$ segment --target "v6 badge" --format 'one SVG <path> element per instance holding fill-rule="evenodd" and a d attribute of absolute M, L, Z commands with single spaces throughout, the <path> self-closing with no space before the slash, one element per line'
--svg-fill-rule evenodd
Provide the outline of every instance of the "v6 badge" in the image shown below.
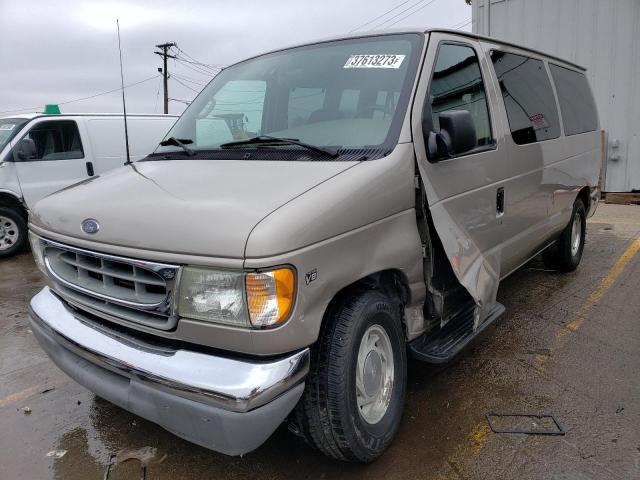
<path fill-rule="evenodd" d="M 316 280 L 318 275 L 317 269 L 313 269 L 305 274 L 305 281 L 306 285 L 308 285 L 312 282 Z"/>

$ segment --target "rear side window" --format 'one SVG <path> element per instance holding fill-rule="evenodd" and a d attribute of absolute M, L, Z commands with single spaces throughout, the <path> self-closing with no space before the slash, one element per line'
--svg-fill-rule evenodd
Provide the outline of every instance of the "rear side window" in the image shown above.
<path fill-rule="evenodd" d="M 80 136 L 76 122 L 69 120 L 62 120 L 58 121 L 45 121 L 37 124 L 26 134 L 24 138 L 29 138 L 33 140 L 35 144 L 37 153 L 36 158 L 30 160 L 45 161 L 63 160 L 74 159 L 80 159 L 84 157 L 83 149 Z"/>
<path fill-rule="evenodd" d="M 558 138 L 560 134 L 559 118 L 551 83 L 542 61 L 528 57 L 504 52 L 492 51 L 492 60 L 499 82 L 513 139 L 516 144 L 523 145 Z"/>
<path fill-rule="evenodd" d="M 430 87 L 429 97 L 434 131 L 439 131 L 439 113 L 455 110 L 466 110 L 470 112 L 473 118 L 476 131 L 478 146 L 485 146 L 492 143 L 491 127 L 484 84 L 477 56 L 474 49 L 469 46 L 457 44 L 442 44 L 439 48 L 435 67 Z"/>
<path fill-rule="evenodd" d="M 572 135 L 594 131 L 598 128 L 598 120 L 597 111 L 594 99 L 586 77 L 583 73 L 575 71 L 562 67 L 556 65 L 550 64 L 550 69 L 555 83 L 562 114 L 564 127 L 566 135 Z"/>

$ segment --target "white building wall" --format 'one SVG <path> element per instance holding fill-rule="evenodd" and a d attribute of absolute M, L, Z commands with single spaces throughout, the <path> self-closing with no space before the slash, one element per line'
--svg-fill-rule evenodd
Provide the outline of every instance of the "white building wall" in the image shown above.
<path fill-rule="evenodd" d="M 495 37 L 555 55 L 586 67 L 588 76 L 598 105 L 601 126 L 608 134 L 605 191 L 640 191 L 640 0 L 473 0 L 473 33 Z"/>

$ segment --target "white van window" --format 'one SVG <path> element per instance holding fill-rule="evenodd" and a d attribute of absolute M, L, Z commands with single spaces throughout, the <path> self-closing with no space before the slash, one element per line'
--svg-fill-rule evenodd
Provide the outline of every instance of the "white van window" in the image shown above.
<path fill-rule="evenodd" d="M 289 128 L 296 127 L 309 123 L 313 115 L 316 119 L 323 110 L 326 90 L 322 88 L 292 87 L 289 93 L 288 108 L 288 124 Z"/>
<path fill-rule="evenodd" d="M 83 148 L 80 136 L 76 122 L 71 120 L 57 120 L 55 121 L 45 121 L 37 124 L 22 138 L 29 138 L 33 140 L 36 146 L 37 156 L 30 161 L 48 161 L 74 159 L 79 159 L 84 158 Z"/>
<path fill-rule="evenodd" d="M 28 119 L 18 118 L 5 118 L 0 120 L 0 151 L 11 141 L 20 130 L 24 124 L 28 121 Z"/>
<path fill-rule="evenodd" d="M 432 118 L 434 131 L 439 131 L 439 113 L 455 110 L 466 110 L 472 114 L 476 131 L 478 146 L 485 146 L 492 143 L 491 127 L 485 90 L 478 59 L 475 51 L 472 47 L 458 44 L 444 44 L 440 46 L 437 57 L 429 92 Z"/>
<path fill-rule="evenodd" d="M 572 70 L 552 64 L 550 64 L 550 68 L 557 92 L 563 119 L 565 135 L 572 135 L 594 131 L 598 128 L 598 116 L 594 98 L 586 77 L 583 73 Z"/>
<path fill-rule="evenodd" d="M 195 122 L 196 130 L 196 144 L 205 147 L 231 141 L 244 139 L 259 135 L 262 130 L 263 114 L 266 91 L 266 82 L 259 80 L 232 80 L 223 85 L 216 93 L 211 100 L 206 103 L 199 113 Z"/>
<path fill-rule="evenodd" d="M 361 91 L 354 89 L 345 89 L 342 93 L 340 99 L 339 107 L 339 111 L 344 118 L 354 118 L 357 116 L 360 99 L 360 95 Z"/>
<path fill-rule="evenodd" d="M 523 145 L 558 138 L 560 134 L 559 118 L 551 83 L 542 61 L 524 56 L 492 50 L 491 55 L 501 90 L 513 139 L 516 144 Z"/>

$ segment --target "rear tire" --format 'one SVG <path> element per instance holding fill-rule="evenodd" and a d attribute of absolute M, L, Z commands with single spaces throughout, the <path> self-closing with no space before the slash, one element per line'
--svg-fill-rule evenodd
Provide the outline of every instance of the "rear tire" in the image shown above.
<path fill-rule="evenodd" d="M 553 245 L 543 252 L 543 260 L 546 267 L 563 272 L 570 272 L 576 270 L 581 260 L 585 244 L 586 228 L 586 209 L 581 199 L 576 199 L 570 221 L 554 245 Z"/>
<path fill-rule="evenodd" d="M 317 344 L 312 348 L 311 367 L 304 393 L 294 413 L 294 430 L 327 456 L 344 461 L 371 462 L 381 455 L 391 442 L 397 432 L 403 411 L 406 386 L 406 346 L 401 316 L 401 305 L 379 292 L 363 290 L 342 299 L 331 308 Z"/>
<path fill-rule="evenodd" d="M 0 207 L 0 258 L 4 258 L 12 256 L 20 252 L 25 247 L 27 240 L 27 227 L 25 219 L 21 213 L 9 207 Z"/>

